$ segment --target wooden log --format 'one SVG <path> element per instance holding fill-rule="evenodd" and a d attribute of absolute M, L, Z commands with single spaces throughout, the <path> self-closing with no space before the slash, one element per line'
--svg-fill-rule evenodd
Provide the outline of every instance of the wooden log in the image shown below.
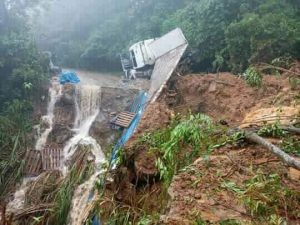
<path fill-rule="evenodd" d="M 288 154 L 283 151 L 278 147 L 269 142 L 261 137 L 255 133 L 246 131 L 244 131 L 245 133 L 245 138 L 250 141 L 260 145 L 264 147 L 270 151 L 283 161 L 285 163 L 289 166 L 294 168 L 300 170 L 300 161 L 292 157 Z"/>

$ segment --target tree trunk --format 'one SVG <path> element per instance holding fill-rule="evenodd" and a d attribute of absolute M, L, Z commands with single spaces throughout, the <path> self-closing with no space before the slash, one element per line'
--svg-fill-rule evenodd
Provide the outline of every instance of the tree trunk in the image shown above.
<path fill-rule="evenodd" d="M 269 150 L 278 157 L 289 166 L 294 168 L 300 170 L 300 161 L 298 160 L 297 160 L 286 153 L 279 148 L 261 137 L 256 134 L 252 132 L 247 132 L 246 130 L 245 134 L 245 138 L 250 141 L 258 144 L 264 147 Z"/>
<path fill-rule="evenodd" d="M 280 128 L 291 133 L 300 134 L 300 128 L 299 128 L 292 126 L 284 126 L 280 127 Z"/>

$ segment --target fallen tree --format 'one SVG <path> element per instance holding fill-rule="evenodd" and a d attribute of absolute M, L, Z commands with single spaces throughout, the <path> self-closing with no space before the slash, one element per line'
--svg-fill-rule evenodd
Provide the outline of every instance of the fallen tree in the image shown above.
<path fill-rule="evenodd" d="M 294 71 L 280 67 L 271 65 L 266 63 L 259 63 L 261 64 L 256 64 L 255 66 L 258 70 L 263 71 L 269 69 L 273 69 L 283 72 L 285 72 L 299 76 L 300 76 L 300 74 Z"/>
<path fill-rule="evenodd" d="M 300 128 L 299 128 L 292 126 L 281 126 L 280 128 L 291 133 L 293 133 L 300 134 Z"/>
<path fill-rule="evenodd" d="M 243 130 L 241 130 L 245 135 L 245 139 L 260 145 L 264 147 L 270 151 L 278 157 L 285 163 L 289 166 L 294 168 L 300 170 L 300 161 L 298 160 L 286 153 L 278 147 L 274 145 L 268 141 L 256 134 L 256 133 Z"/>

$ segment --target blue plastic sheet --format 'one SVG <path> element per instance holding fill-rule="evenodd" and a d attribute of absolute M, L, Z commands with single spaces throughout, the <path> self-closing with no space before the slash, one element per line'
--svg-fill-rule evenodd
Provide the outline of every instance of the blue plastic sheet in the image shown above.
<path fill-rule="evenodd" d="M 133 121 L 129 127 L 123 131 L 123 133 L 121 137 L 118 141 L 113 150 L 113 151 L 110 164 L 111 167 L 115 167 L 117 162 L 117 157 L 121 149 L 133 134 L 138 125 L 140 121 L 146 105 L 148 97 L 146 92 L 141 91 L 140 93 L 135 100 L 130 109 L 130 111 L 137 114 L 133 120 Z M 102 224 L 100 219 L 96 216 L 95 216 L 92 221 L 92 225 L 100 225 Z"/>
<path fill-rule="evenodd" d="M 80 82 L 80 80 L 76 74 L 77 73 L 69 71 L 65 71 L 61 73 L 59 79 L 60 79 L 60 83 L 63 85 L 67 83 L 76 84 Z"/>
<path fill-rule="evenodd" d="M 113 150 L 113 151 L 110 164 L 113 167 L 115 167 L 117 162 L 116 161 L 118 154 L 121 149 L 130 138 L 132 136 L 140 121 L 146 104 L 147 104 L 147 93 L 145 92 L 141 92 L 137 98 L 135 100 L 132 106 L 130 111 L 136 113 L 137 113 L 131 124 L 128 128 L 123 131 L 123 133 L 121 137 L 118 141 Z"/>

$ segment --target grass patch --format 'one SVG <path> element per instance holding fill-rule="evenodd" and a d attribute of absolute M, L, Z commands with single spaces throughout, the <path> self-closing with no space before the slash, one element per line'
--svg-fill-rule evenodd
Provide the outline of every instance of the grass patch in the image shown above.
<path fill-rule="evenodd" d="M 34 182 L 33 182 L 29 188 L 29 192 L 26 193 L 26 207 L 38 207 L 41 205 L 45 205 L 45 210 L 38 211 L 32 215 L 23 214 L 18 220 L 21 224 L 37 224 L 48 224 L 63 225 L 67 224 L 68 217 L 74 192 L 77 186 L 81 184 L 88 179 L 94 170 L 94 165 L 87 160 L 88 156 L 90 154 L 90 149 L 86 147 L 81 147 L 74 155 L 71 161 L 71 165 L 68 173 L 64 179 L 58 171 L 56 175 L 48 173 L 42 175 Z"/>
<path fill-rule="evenodd" d="M 87 156 L 90 152 L 90 148 L 84 148 L 79 150 L 75 153 L 80 152 L 72 158 L 74 161 L 67 176 L 62 182 L 54 199 L 55 206 L 52 210 L 52 217 L 51 221 L 52 221 L 57 225 L 62 225 L 66 224 L 71 205 L 73 195 L 76 187 L 86 180 L 91 175 L 93 170 L 93 166 L 85 160 Z"/>
<path fill-rule="evenodd" d="M 290 219 L 296 220 L 300 218 L 300 192 L 289 188 L 284 186 L 279 175 L 277 174 L 271 174 L 267 175 L 262 173 L 258 171 L 258 173 L 253 177 L 245 182 L 245 184 L 241 187 L 237 186 L 234 182 L 223 182 L 222 187 L 234 193 L 240 200 L 245 206 L 247 210 L 252 217 L 254 222 L 261 224 L 281 224 L 286 221 Z"/>

